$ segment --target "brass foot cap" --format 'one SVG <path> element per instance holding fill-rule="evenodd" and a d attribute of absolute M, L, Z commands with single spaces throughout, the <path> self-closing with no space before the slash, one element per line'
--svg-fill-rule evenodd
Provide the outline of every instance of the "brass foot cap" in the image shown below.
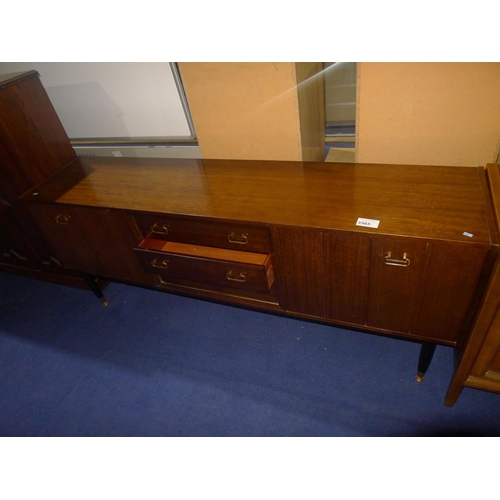
<path fill-rule="evenodd" d="M 417 374 L 416 376 L 415 374 L 415 378 L 417 382 L 423 382 L 424 378 L 424 375 Z"/>
<path fill-rule="evenodd" d="M 100 300 L 103 306 L 108 306 L 108 304 L 109 304 L 107 300 L 103 298 L 100 299 Z"/>

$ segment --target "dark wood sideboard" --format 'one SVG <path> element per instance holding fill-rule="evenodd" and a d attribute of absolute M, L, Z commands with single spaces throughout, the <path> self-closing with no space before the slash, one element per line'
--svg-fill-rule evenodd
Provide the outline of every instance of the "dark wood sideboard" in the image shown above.
<path fill-rule="evenodd" d="M 0 94 L 18 94 L 0 100 L 2 122 L 0 144 L 1 173 L 14 189 L 0 191 L 11 214 L 13 206 L 34 229 L 31 234 L 16 220 L 9 222 L 31 245 L 35 240 L 45 252 L 44 267 L 81 278 L 105 302 L 97 280 L 122 282 L 276 313 L 422 342 L 417 378 L 422 380 L 437 344 L 455 347 L 458 366 L 445 403 L 452 406 L 466 382 L 466 360 L 478 356 L 487 336 L 498 349 L 500 336 L 491 328 L 499 301 L 500 288 L 497 284 L 498 220 L 490 175 L 499 177 L 497 166 L 467 167 L 326 163 L 310 162 L 75 157 L 67 138 L 59 142 L 39 137 L 60 127 L 45 122 L 45 114 L 56 115 L 53 111 L 26 117 L 17 127 L 10 127 L 14 108 L 30 109 L 39 99 L 30 99 L 22 84 L 42 88 L 35 72 L 0 79 Z M 19 135 L 22 149 L 10 146 Z"/>

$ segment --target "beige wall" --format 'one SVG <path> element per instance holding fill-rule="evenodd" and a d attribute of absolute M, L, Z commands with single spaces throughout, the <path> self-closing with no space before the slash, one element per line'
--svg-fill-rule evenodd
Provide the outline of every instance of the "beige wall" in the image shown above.
<path fill-rule="evenodd" d="M 322 83 L 313 86 L 316 93 L 310 98 L 307 90 L 300 90 L 300 105 L 297 84 L 296 63 L 179 63 L 179 68 L 190 109 L 202 157 L 207 158 L 280 160 L 324 159 L 324 147 L 320 145 L 325 135 L 321 121 L 323 116 L 323 105 L 317 100 L 323 97 L 316 92 L 318 88 L 322 89 Z M 316 98 L 316 104 L 310 105 L 308 113 L 314 114 L 314 118 L 309 117 L 307 133 L 302 134 L 299 108 L 312 103 Z M 304 78 L 310 74 L 311 68 L 300 66 L 299 77 Z"/>
<path fill-rule="evenodd" d="M 499 150 L 500 128 L 500 63 L 358 63 L 358 88 L 356 146 L 356 161 L 368 163 L 439 164 L 462 166 L 477 166 L 496 160 Z"/>

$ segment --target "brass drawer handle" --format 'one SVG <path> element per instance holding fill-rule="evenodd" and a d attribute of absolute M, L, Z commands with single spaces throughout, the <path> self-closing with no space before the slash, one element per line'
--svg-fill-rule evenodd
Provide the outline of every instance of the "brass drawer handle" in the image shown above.
<path fill-rule="evenodd" d="M 240 274 L 236 276 L 234 272 L 233 271 L 229 271 L 226 275 L 227 279 L 231 281 L 242 282 L 246 282 L 246 273 L 244 272 L 238 273 Z"/>
<path fill-rule="evenodd" d="M 56 223 L 65 225 L 68 224 L 69 224 L 69 220 L 71 217 L 72 216 L 62 214 L 58 214 L 55 218 Z"/>
<path fill-rule="evenodd" d="M 151 265 L 156 268 L 164 269 L 168 269 L 168 259 L 163 259 L 159 264 L 158 262 L 158 258 L 155 258 L 152 262 L 151 260 Z"/>
<path fill-rule="evenodd" d="M 407 252 L 403 253 L 403 258 L 401 259 L 397 259 L 391 258 L 391 252 L 388 252 L 384 257 L 384 263 L 387 265 L 397 266 L 404 267 L 408 267 L 410 264 L 410 259 L 407 258 Z"/>
<path fill-rule="evenodd" d="M 162 225 L 155 223 L 151 228 L 152 233 L 167 235 L 168 235 L 169 231 L 169 226 L 164 224 Z"/>
<path fill-rule="evenodd" d="M 27 261 L 28 259 L 25 257 L 21 255 L 13 249 L 11 247 L 10 252 L 10 253 L 19 259 L 23 261 Z"/>
<path fill-rule="evenodd" d="M 236 235 L 235 232 L 231 232 L 228 236 L 228 239 L 230 243 L 240 244 L 245 245 L 248 243 L 248 234 L 246 233 L 239 236 Z"/>

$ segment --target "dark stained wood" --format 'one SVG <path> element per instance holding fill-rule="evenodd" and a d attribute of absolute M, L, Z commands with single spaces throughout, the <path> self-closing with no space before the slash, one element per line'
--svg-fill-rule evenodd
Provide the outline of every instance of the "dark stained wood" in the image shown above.
<path fill-rule="evenodd" d="M 372 246 L 370 270 L 370 283 L 368 303 L 367 324 L 372 326 L 391 331 L 405 333 L 410 332 L 413 315 L 416 307 L 420 289 L 420 284 L 425 261 L 425 254 L 427 247 L 427 241 L 407 238 L 373 236 L 372 241 Z M 390 253 L 392 259 L 402 260 L 405 253 L 410 262 L 409 266 L 390 265 L 386 264 L 386 257 Z"/>
<path fill-rule="evenodd" d="M 186 217 L 164 216 L 157 214 L 135 214 L 135 220 L 144 238 L 149 236 L 153 238 L 188 243 L 196 245 L 210 246 L 221 248 L 233 249 L 239 251 L 268 253 L 270 249 L 270 240 L 269 229 L 265 226 L 257 226 L 249 224 L 234 224 L 215 221 L 195 219 Z"/>
<path fill-rule="evenodd" d="M 464 245 L 453 242 L 441 242 L 431 241 L 428 246 L 426 264 L 421 289 L 422 293 L 412 329 L 412 333 L 440 342 L 447 341 L 457 342 L 461 328 L 466 318 L 489 248 L 482 245 Z"/>
<path fill-rule="evenodd" d="M 82 274 L 97 292 L 94 282 L 98 277 L 246 306 L 423 341 L 429 354 L 437 343 L 455 346 L 459 365 L 445 404 L 452 404 L 464 385 L 494 390 L 500 382 L 500 360 L 497 321 L 500 299 L 500 264 L 496 262 L 500 237 L 500 172 L 498 166 L 489 166 L 487 178 L 483 168 L 434 166 L 358 164 L 201 159 L 77 158 L 37 76 L 36 72 L 0 77 L 0 202 L 3 212 L 0 218 L 0 269 L 17 253 L 23 263 L 9 268 L 34 273 L 42 261 L 60 260 L 59 273 L 77 281 Z M 359 218 L 377 220 L 379 226 L 365 227 L 356 224 Z M 23 260 L 29 253 L 33 270 Z M 421 367 L 431 359 L 425 355 Z"/>
<path fill-rule="evenodd" d="M 54 173 L 73 160 L 76 156 L 65 131 L 35 71 L 12 78 L 6 78 L 0 86 L 0 160 L 2 164 L 3 178 L 9 177 L 10 181 L 7 189 L 9 197 L 14 195 L 18 196 L 45 180 Z"/>
<path fill-rule="evenodd" d="M 488 365 L 488 370 L 484 373 L 488 373 L 491 378 L 492 373 L 496 373 L 500 381 L 500 343 L 497 337 L 495 344 L 489 348 L 493 354 Z"/>
<path fill-rule="evenodd" d="M 168 214 L 187 215 L 236 222 L 246 222 L 398 235 L 490 244 L 490 235 L 479 171 L 476 167 L 457 167 L 261 161 L 111 158 L 79 158 L 68 168 L 39 187 L 37 197 L 42 201 Z M 355 226 L 359 217 L 380 220 L 378 229 Z"/>
<path fill-rule="evenodd" d="M 324 273 L 325 285 L 325 297 L 326 317 L 335 320 L 362 325 L 366 324 L 366 315 L 368 300 L 369 272 L 371 243 L 370 235 L 361 233 L 335 232 L 323 232 Z"/>
<path fill-rule="evenodd" d="M 50 245 L 54 256 L 63 266 L 70 269 L 79 270 L 92 275 L 111 277 L 119 280 L 136 282 L 140 284 L 153 284 L 154 280 L 144 272 L 134 253 L 133 249 L 139 242 L 134 236 L 124 213 L 110 210 L 98 210 L 86 207 L 62 206 L 47 204 L 38 204 L 35 206 L 29 205 L 32 218 L 36 221 Z"/>
<path fill-rule="evenodd" d="M 321 318 L 323 318 L 325 312 L 324 301 L 323 278 L 322 236 L 320 231 L 315 230 L 280 227 L 274 227 L 273 232 L 273 243 L 276 254 L 275 263 L 276 273 L 279 280 L 283 306 L 285 310 Z"/>
<path fill-rule="evenodd" d="M 89 289 L 79 273 L 58 267 L 50 259 L 50 248 L 35 224 L 17 198 L 28 189 L 35 186 L 60 169 L 76 157 L 65 132 L 40 81 L 37 71 L 26 72 L 0 76 L 0 204 L 5 210 L 0 218 L 0 231 L 2 235 L 3 245 L 8 247 L 0 257 L 3 263 L 1 270 L 52 282 Z"/>
<path fill-rule="evenodd" d="M 141 262 L 146 272 L 157 274 L 167 278 L 171 277 L 204 283 L 221 285 L 226 287 L 247 290 L 251 290 L 262 293 L 268 292 L 272 283 L 268 283 L 268 269 L 270 265 L 268 255 L 260 265 L 251 263 L 228 260 L 215 259 L 194 254 L 186 249 L 185 253 L 169 252 L 167 243 L 167 248 L 161 252 L 137 248 L 136 255 Z M 245 251 L 240 254 L 248 255 Z"/>
<path fill-rule="evenodd" d="M 500 381 L 490 374 L 496 374 L 499 367 L 495 365 L 500 336 L 500 263 L 497 255 L 486 289 L 485 293 L 477 310 L 472 327 L 464 342 L 456 352 L 455 360 L 456 368 L 445 399 L 445 405 L 453 406 L 460 394 L 464 386 L 500 393 Z M 488 193 L 492 200 L 493 217 L 496 230 L 492 232 L 495 237 L 498 233 L 498 226 L 500 219 L 500 165 L 494 164 L 487 164 L 486 169 L 489 190 Z M 496 245 L 494 249 L 498 252 L 498 240 L 494 239 Z"/>
<path fill-rule="evenodd" d="M 86 235 L 86 240 L 92 250 L 92 255 L 95 255 L 105 276 L 126 281 L 130 281 L 140 284 L 153 284 L 152 278 L 145 274 L 132 249 L 139 243 L 132 231 L 123 212 L 111 210 L 98 210 L 85 207 L 70 207 L 73 221 L 77 223 L 81 233 Z M 105 244 L 102 242 L 110 242 Z"/>
<path fill-rule="evenodd" d="M 27 207 L 32 218 L 38 225 L 53 252 L 53 256 L 64 267 L 70 269 L 100 276 L 106 274 L 89 243 L 90 235 L 81 231 L 78 222 L 79 217 L 81 217 L 81 208 L 58 206 L 47 204 L 38 204 Z"/>

